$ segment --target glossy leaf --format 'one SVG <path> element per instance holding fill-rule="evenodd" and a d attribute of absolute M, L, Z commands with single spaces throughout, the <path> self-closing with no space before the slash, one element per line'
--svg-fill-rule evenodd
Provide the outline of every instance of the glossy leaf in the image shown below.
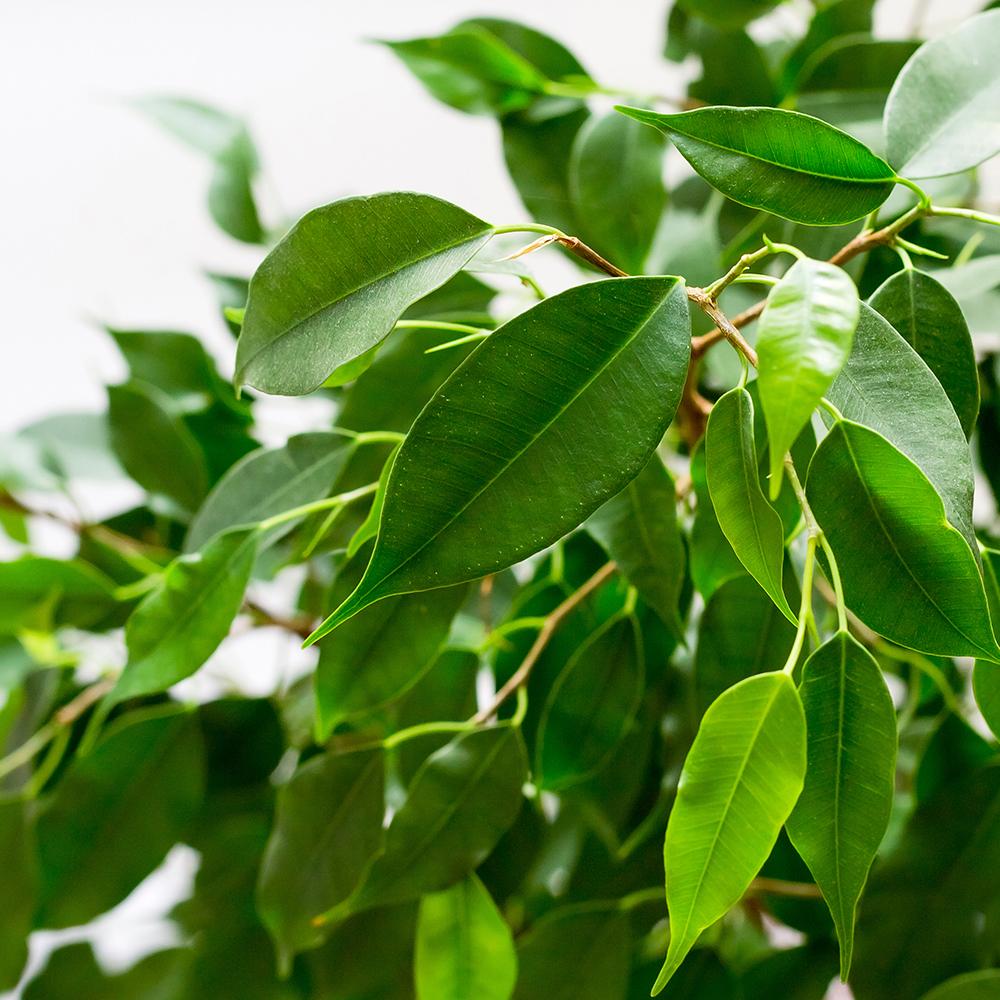
<path fill-rule="evenodd" d="M 312 918 L 346 899 L 360 881 L 369 862 L 382 847 L 383 834 L 385 763 L 382 748 L 361 751 L 321 754 L 302 763 L 290 780 L 279 790 L 275 822 L 261 867 L 257 890 L 257 906 L 263 920 L 274 937 L 282 966 L 288 967 L 293 954 L 322 943 L 324 932 L 312 923 Z"/>
<path fill-rule="evenodd" d="M 613 111 L 603 116 L 591 118 L 576 136 L 569 168 L 569 184 L 575 212 L 584 227 L 581 234 L 595 249 L 630 273 L 641 272 L 667 199 L 662 177 L 664 145 L 662 136 Z"/>
<path fill-rule="evenodd" d="M 952 978 L 926 993 L 921 1000 L 993 1000 L 1000 992 L 1000 969 L 988 969 L 963 974 Z"/>
<path fill-rule="evenodd" d="M 892 191 L 895 176 L 891 168 L 858 140 L 816 118 L 783 109 L 712 107 L 674 114 L 662 114 L 635 108 L 619 107 L 620 112 L 663 131 L 705 181 L 736 202 L 808 225 L 834 226 L 860 219 L 883 203 Z"/>
<path fill-rule="evenodd" d="M 685 551 L 676 516 L 676 490 L 673 480 L 658 455 L 654 453 L 644 468 L 623 491 L 599 508 L 587 522 L 588 531 L 597 539 L 611 558 L 615 560 L 624 576 L 676 636 L 683 632 L 679 611 L 679 602 L 684 579 Z"/>
<path fill-rule="evenodd" d="M 372 602 L 386 596 L 465 581 L 508 566 L 554 542 L 627 485 L 645 465 L 672 418 L 685 379 L 690 348 L 688 307 L 681 282 L 671 278 L 630 278 L 589 283 L 548 299 L 493 332 L 439 390 L 415 423 L 395 459 L 386 492 L 378 540 L 367 572 L 356 590 L 310 638 L 317 639 Z M 628 396 L 621 396 L 620 385 L 629 384 Z"/>
<path fill-rule="evenodd" d="M 896 643 L 931 654 L 1000 658 L 991 627 L 983 585 L 975 557 L 958 531 L 946 519 L 943 504 L 931 484 L 915 465 L 875 431 L 848 421 L 839 421 L 818 448 L 809 471 L 807 490 L 810 504 L 835 553 L 843 580 L 847 604 L 868 626 Z"/>
<path fill-rule="evenodd" d="M 800 691 L 808 731 L 806 780 L 802 793 L 787 823 L 788 836 L 810 869 L 830 908 L 841 944 L 841 978 L 846 981 L 851 964 L 856 908 L 871 866 L 888 825 L 894 792 L 896 745 L 896 719 L 892 700 L 880 671 L 870 654 L 846 632 L 840 632 L 815 651 L 804 666 Z"/>
<path fill-rule="evenodd" d="M 737 903 L 767 858 L 802 789 L 806 770 L 806 724 L 801 703 L 790 677 L 781 671 L 748 678 L 728 690 L 707 710 L 685 764 L 667 830 L 664 855 L 671 932 L 668 955 L 652 992 L 662 991 L 701 933 Z"/>
<path fill-rule="evenodd" d="M 972 340 L 961 308 L 949 291 L 932 276 L 918 270 L 908 268 L 898 272 L 881 285 L 870 298 L 870 306 L 881 314 L 919 355 L 936 377 L 949 397 L 967 437 L 971 436 L 979 409 L 979 382 Z"/>
<path fill-rule="evenodd" d="M 744 388 L 736 388 L 725 394 L 715 405 L 709 418 L 705 442 L 708 487 L 719 524 L 741 562 L 775 603 L 779 610 L 794 624 L 797 620 L 782 589 L 782 569 L 784 558 L 784 529 L 780 518 L 763 494 L 758 476 L 757 451 L 754 439 L 754 407 L 749 393 Z"/>
<path fill-rule="evenodd" d="M 330 432 L 312 432 L 291 437 L 282 448 L 256 450 L 232 467 L 210 492 L 194 517 L 185 540 L 185 550 L 189 552 L 199 549 L 219 533 L 236 526 L 254 524 L 282 512 L 327 496 L 352 455 L 354 446 L 350 438 Z M 265 534 L 264 539 L 272 540 L 288 529 L 288 525 L 282 525 Z"/>
<path fill-rule="evenodd" d="M 406 308 L 446 282 L 485 244 L 492 227 L 454 205 L 423 194 L 391 193 L 365 198 L 346 199 L 309 212 L 267 256 L 252 278 L 244 322 L 238 345 L 236 382 L 273 394 L 300 395 L 319 387 L 339 365 L 346 364 L 383 341 Z"/>
<path fill-rule="evenodd" d="M 951 174 L 972 168 L 1000 151 L 1000 131 L 995 112 L 1000 96 L 1000 69 L 994 56 L 1000 43 L 1000 12 L 990 11 L 969 19 L 949 33 L 924 44 L 906 64 L 891 91 L 884 114 L 889 161 L 906 177 L 921 178 Z"/>
<path fill-rule="evenodd" d="M 892 327 L 868 305 L 862 304 L 852 352 L 842 372 L 828 392 L 829 398 L 848 419 L 876 431 L 916 464 L 933 485 L 943 502 L 948 519 L 968 541 L 973 551 L 977 550 L 972 524 L 972 502 L 974 482 L 970 453 L 957 417 L 941 385 L 916 353 Z"/>
<path fill-rule="evenodd" d="M 406 799 L 389 824 L 383 853 L 376 858 L 362 883 L 337 911 L 345 915 L 372 907 L 411 900 L 452 886 L 474 870 L 492 850 L 504 832 L 512 825 L 522 804 L 522 786 L 526 778 L 525 750 L 518 730 L 507 725 L 463 733 L 428 758 L 411 782 Z"/>
<path fill-rule="evenodd" d="M 761 318 L 757 346 L 759 357 L 759 390 L 767 428 L 770 453 L 770 497 L 776 500 L 782 483 L 784 457 L 846 362 L 850 353 L 860 309 L 857 290 L 849 276 L 840 268 L 825 262 L 803 259 L 795 262 L 769 296 Z"/>
<path fill-rule="evenodd" d="M 168 567 L 159 586 L 145 598 L 129 619 L 126 629 L 128 662 L 110 697 L 116 701 L 164 690 L 194 673 L 210 656 L 226 636 L 241 606 L 257 553 L 258 536 L 255 528 L 229 530 L 210 541 L 202 551 L 179 557 Z"/>
<path fill-rule="evenodd" d="M 28 956 L 28 937 L 33 925 L 38 877 L 31 804 L 24 800 L 2 799 L 0 803 L 0 854 L 4 859 L 3 893 L 4 905 L 0 918 L 0 990 L 12 989 L 17 985 Z"/>
<path fill-rule="evenodd" d="M 637 622 L 631 614 L 607 621 L 595 634 L 586 639 L 566 664 L 553 685 L 543 708 L 537 736 L 537 782 L 541 788 L 557 790 L 583 781 L 604 766 L 633 723 L 642 696 L 645 676 L 643 645 Z"/>
<path fill-rule="evenodd" d="M 517 958 L 511 932 L 487 890 L 474 874 L 449 889 L 425 896 L 421 903 L 416 934 L 415 971 L 417 1000 L 464 1000 L 473 996 L 485 1000 L 509 1000 L 517 978 Z"/>
<path fill-rule="evenodd" d="M 124 899 L 162 860 L 167 851 L 183 837 L 187 824 L 201 804 L 204 778 L 201 737 L 190 713 L 172 706 L 131 714 L 115 723 L 88 755 L 76 758 L 61 779 L 54 794 L 45 803 L 38 819 L 37 832 L 41 875 L 38 926 L 54 928 L 84 924 Z"/>

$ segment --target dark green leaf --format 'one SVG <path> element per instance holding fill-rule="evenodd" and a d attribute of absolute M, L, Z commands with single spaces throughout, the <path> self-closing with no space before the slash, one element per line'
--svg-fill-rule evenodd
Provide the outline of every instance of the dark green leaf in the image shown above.
<path fill-rule="evenodd" d="M 202 551 L 178 557 L 167 569 L 160 584 L 134 611 L 126 627 L 126 643 L 129 655 L 128 663 L 109 698 L 116 701 L 164 690 L 195 672 L 215 650 L 226 636 L 241 605 L 258 550 L 258 535 L 255 528 L 229 530 L 210 541 Z"/>
<path fill-rule="evenodd" d="M 275 939 L 281 966 L 288 967 L 294 953 L 319 945 L 325 934 L 312 923 L 312 918 L 346 899 L 359 883 L 369 862 L 382 847 L 384 811 L 384 752 L 380 749 L 322 754 L 307 761 L 279 791 L 275 823 L 261 867 L 257 895 L 259 913 Z"/>
<path fill-rule="evenodd" d="M 917 803 L 923 803 L 931 799 L 946 785 L 961 781 L 967 773 L 976 771 L 997 756 L 996 746 L 976 731 L 958 715 L 951 713 L 945 715 L 933 732 L 924 749 L 913 778 L 913 788 Z"/>
<path fill-rule="evenodd" d="M 517 978 L 517 958 L 510 930 L 489 893 L 476 876 L 471 875 L 448 890 L 425 896 L 421 903 L 417 927 L 415 962 L 416 993 L 419 1000 L 509 1000 Z"/>
<path fill-rule="evenodd" d="M 664 852 L 671 933 L 667 957 L 653 990 L 654 996 L 665 986 L 693 946 L 699 935 L 737 903 L 768 856 L 802 789 L 806 770 L 806 729 L 802 706 L 790 677 L 781 671 L 753 676 L 728 689 L 706 712 L 684 766 L 667 829 Z"/>
<path fill-rule="evenodd" d="M 979 408 L 979 381 L 971 336 L 960 307 L 949 291 L 933 277 L 915 269 L 905 269 L 898 272 L 881 285 L 870 298 L 870 305 L 881 314 L 920 356 L 935 375 L 949 397 L 967 437 L 971 436 Z"/>
<path fill-rule="evenodd" d="M 846 632 L 840 632 L 813 653 L 804 666 L 800 691 L 807 723 L 807 768 L 804 789 L 787 823 L 788 835 L 810 869 L 829 906 L 841 944 L 841 977 L 846 981 L 851 964 L 856 906 L 888 824 L 893 799 L 896 749 L 896 719 L 892 700 L 880 671 L 870 654 Z"/>
<path fill-rule="evenodd" d="M 642 109 L 621 107 L 620 112 L 663 131 L 702 177 L 733 201 L 808 225 L 838 225 L 860 219 L 883 203 L 892 191 L 895 176 L 891 168 L 858 140 L 815 118 L 782 109 L 713 107 L 675 114 L 660 114 Z"/>
<path fill-rule="evenodd" d="M 690 473 L 697 502 L 690 538 L 690 573 L 695 588 L 707 602 L 717 589 L 728 580 L 745 575 L 745 569 L 721 529 L 707 483 L 704 437 L 696 448 L 691 460 Z"/>
<path fill-rule="evenodd" d="M 32 818 L 32 804 L 24 800 L 0 800 L 0 854 L 4 864 L 3 887 L 3 908 L 0 914 L 0 990 L 12 989 L 17 985 L 28 956 L 27 939 L 32 928 L 38 877 Z"/>
<path fill-rule="evenodd" d="M 713 24 L 725 27 L 741 26 L 767 13 L 780 4 L 783 0 L 680 0 L 679 5 L 686 11 Z"/>
<path fill-rule="evenodd" d="M 163 707 L 144 713 L 134 713 L 115 723 L 89 754 L 75 759 L 40 812 L 37 829 L 41 876 L 41 893 L 37 926 L 56 928 L 84 924 L 118 903 L 161 862 L 167 851 L 184 836 L 185 827 L 201 804 L 203 785 L 203 759 L 201 739 L 193 715 L 175 707 Z"/>
<path fill-rule="evenodd" d="M 546 300 L 492 333 L 438 392 L 415 423 L 393 463 L 374 555 L 358 588 L 311 637 L 314 641 L 372 602 L 389 595 L 460 582 L 503 568 L 553 543 L 626 485 L 643 468 L 672 418 L 685 378 L 690 347 L 688 310 L 682 282 L 669 278 L 626 278 L 589 283 Z"/>
<path fill-rule="evenodd" d="M 1000 151 L 1000 136 L 995 123 L 995 109 L 1000 98 L 1000 66 L 994 56 L 1000 43 L 1000 12 L 987 12 L 967 20 L 952 32 L 924 44 L 903 68 L 889 96 L 884 116 L 889 159 L 902 174 L 912 178 L 931 177 L 956 173 L 973 167 Z"/>
<path fill-rule="evenodd" d="M 843 580 L 847 605 L 871 628 L 898 644 L 933 654 L 979 656 L 992 660 L 1000 656 L 992 631 L 982 581 L 976 561 L 965 539 L 946 519 L 942 501 L 922 472 L 878 433 L 849 421 L 839 421 L 820 445 L 810 467 L 807 487 L 808 499 L 836 555 Z"/>
<path fill-rule="evenodd" d="M 967 973 L 952 978 L 929 991 L 921 1000 L 994 1000 L 1000 993 L 1000 969 L 990 969 Z"/>
<path fill-rule="evenodd" d="M 973 684 L 976 702 L 986 722 L 996 737 L 1000 740 L 1000 669 L 996 664 L 980 661 L 976 662 L 973 675 Z"/>
<path fill-rule="evenodd" d="M 251 280 L 247 308 L 237 350 L 237 383 L 275 394 L 302 395 L 320 386 L 332 372 L 382 342 L 406 308 L 441 285 L 456 272 L 487 242 L 492 227 L 450 203 L 422 194 L 390 193 L 364 198 L 349 198 L 309 212 L 267 256 Z"/>

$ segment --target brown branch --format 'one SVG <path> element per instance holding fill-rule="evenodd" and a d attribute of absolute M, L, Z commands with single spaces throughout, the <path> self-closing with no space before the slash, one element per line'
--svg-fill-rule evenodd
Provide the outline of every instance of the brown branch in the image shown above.
<path fill-rule="evenodd" d="M 554 244 L 558 244 L 594 267 L 614 277 L 628 277 L 628 273 L 624 271 L 606 259 L 578 238 L 561 233 L 547 233 L 519 250 L 507 256 L 502 260 L 514 260 L 532 253 L 541 248 Z"/>
<path fill-rule="evenodd" d="M 815 883 L 806 883 L 763 877 L 758 877 L 753 880 L 748 890 L 749 893 L 779 895 L 792 898 L 809 899 L 817 899 L 822 898 L 822 892 Z"/>
<path fill-rule="evenodd" d="M 258 625 L 280 627 L 304 639 L 311 635 L 315 627 L 315 623 L 309 618 L 305 616 L 288 617 L 268 611 L 256 602 L 246 597 L 241 608 L 250 615 Z"/>
<path fill-rule="evenodd" d="M 519 667 L 498 692 L 490 705 L 473 716 L 469 721 L 480 726 L 494 716 L 501 705 L 527 681 L 538 659 L 561 622 L 591 593 L 609 578 L 615 572 L 617 565 L 612 561 L 607 563 L 591 576 L 580 588 L 570 595 L 548 615 L 531 648 Z"/>

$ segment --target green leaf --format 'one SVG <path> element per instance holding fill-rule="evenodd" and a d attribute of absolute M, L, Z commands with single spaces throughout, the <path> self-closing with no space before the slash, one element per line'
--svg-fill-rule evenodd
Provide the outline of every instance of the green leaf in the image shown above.
<path fill-rule="evenodd" d="M 659 457 L 655 452 L 643 469 L 623 491 L 600 507 L 587 522 L 587 528 L 618 566 L 628 581 L 677 637 L 684 633 L 678 606 L 685 575 L 685 553 L 683 540 L 677 523 L 675 483 Z"/>
<path fill-rule="evenodd" d="M 753 675 L 772 670 L 775 664 L 786 661 L 794 640 L 795 629 L 755 581 L 743 573 L 721 584 L 708 599 L 700 622 L 694 667 L 695 711 L 699 717 L 717 697 L 737 682 Z"/>
<path fill-rule="evenodd" d="M 707 480 L 712 502 L 721 528 L 742 563 L 790 622 L 798 622 L 782 590 L 782 569 L 784 558 L 784 528 L 778 514 L 763 495 L 758 474 L 758 458 L 754 435 L 754 407 L 749 391 L 736 387 L 719 399 L 709 417 L 705 443 Z"/>
<path fill-rule="evenodd" d="M 136 482 L 149 492 L 170 498 L 185 511 L 195 511 L 208 489 L 207 471 L 204 457 L 192 433 L 171 410 L 168 397 L 153 385 L 134 381 L 120 385 L 108 387 L 110 434 L 113 448 L 123 467 Z"/>
<path fill-rule="evenodd" d="M 12 634 L 24 628 L 42 624 L 35 620 L 39 614 L 45 614 L 55 625 L 68 625 L 85 628 L 98 622 L 115 604 L 112 581 L 97 569 L 79 560 L 60 560 L 27 554 L 16 560 L 0 563 L 0 634 Z"/>
<path fill-rule="evenodd" d="M 340 722 L 361 718 L 390 703 L 411 688 L 433 665 L 449 632 L 452 621 L 465 599 L 468 590 L 464 585 L 432 591 L 396 596 L 361 612 L 321 646 L 315 679 L 318 736 L 324 742 Z"/>
<path fill-rule="evenodd" d="M 546 914 L 517 944 L 520 969 L 514 1000 L 625 1000 L 632 946 L 628 915 L 616 909 L 582 905 L 565 907 Z"/>
<path fill-rule="evenodd" d="M 275 940 L 281 967 L 288 969 L 294 953 L 319 945 L 326 934 L 312 923 L 312 918 L 346 899 L 361 880 L 367 866 L 383 844 L 385 752 L 380 748 L 342 753 L 327 752 L 307 760 L 279 790 L 274 825 L 262 863 L 257 888 L 257 909 Z"/>
<path fill-rule="evenodd" d="M 881 316 L 863 302 L 850 358 L 827 395 L 844 416 L 879 433 L 920 468 L 942 499 L 949 522 L 961 532 L 974 552 L 978 550 L 972 525 L 974 479 L 970 453 L 960 423 L 940 383 L 919 356 Z"/>
<path fill-rule="evenodd" d="M 2 799 L 0 803 L 0 855 L 4 860 L 3 894 L 4 904 L 0 918 L 0 990 L 12 989 L 17 985 L 28 956 L 27 940 L 32 928 L 35 909 L 38 877 L 31 803 L 20 799 Z"/>
<path fill-rule="evenodd" d="M 919 469 L 877 432 L 849 421 L 838 421 L 816 452 L 809 470 L 807 492 L 810 504 L 837 557 L 848 606 L 872 629 L 899 644 L 928 653 L 951 656 L 967 655 L 997 660 L 1000 653 L 992 632 L 983 584 L 974 555 L 960 533 L 947 521 L 941 499 Z"/>
<path fill-rule="evenodd" d="M 780 4 L 783 0 L 680 0 L 679 6 L 689 13 L 717 26 L 726 27 L 739 27 L 767 13 Z"/>
<path fill-rule="evenodd" d="M 980 710 L 986 722 L 996 737 L 1000 740 L 1000 671 L 996 664 L 982 661 L 977 661 L 974 668 L 973 677 L 973 686 L 976 703 Z"/>
<path fill-rule="evenodd" d="M 993 742 L 983 737 L 959 716 L 953 713 L 946 713 L 934 729 L 930 738 L 925 745 L 913 778 L 913 789 L 917 803 L 927 802 L 946 785 L 960 782 L 967 774 L 975 771 L 997 757 L 997 749 Z"/>
<path fill-rule="evenodd" d="M 364 881 L 336 912 L 337 917 L 372 907 L 413 900 L 425 893 L 444 890 L 468 875 L 488 856 L 504 832 L 512 825 L 522 805 L 522 786 L 527 776 L 525 753 L 519 732 L 509 725 L 463 733 L 429 757 L 413 779 L 406 798 L 387 829 L 384 852 L 376 858 Z"/>
<path fill-rule="evenodd" d="M 568 661 L 552 686 L 543 709 L 537 736 L 537 784 L 544 789 L 559 790 L 587 779 L 604 766 L 633 723 L 643 694 L 645 671 L 642 639 L 637 622 L 631 614 L 608 620 L 596 633 L 587 638 Z"/>
<path fill-rule="evenodd" d="M 576 136 L 569 166 L 569 184 L 575 212 L 583 226 L 580 235 L 599 252 L 630 273 L 641 272 L 668 197 L 663 182 L 664 142 L 662 136 L 613 111 L 601 117 L 592 117 Z"/>
<path fill-rule="evenodd" d="M 986 969 L 955 976 L 926 993 L 921 1000 L 993 1000 L 1000 992 L 1000 969 Z"/>
<path fill-rule="evenodd" d="M 992 11 L 965 20 L 956 30 L 923 44 L 903 68 L 889 96 L 884 117 L 889 159 L 903 175 L 913 178 L 932 177 L 956 173 L 972 168 L 1000 151 L 1000 130 L 997 126 L 995 110 L 1000 99 L 1000 68 L 995 57 L 1000 41 L 1000 12 Z"/>
<path fill-rule="evenodd" d="M 112 451 L 106 414 L 78 412 L 55 414 L 32 423 L 20 430 L 17 437 L 30 442 L 39 449 L 41 460 L 60 480 L 117 480 L 123 478 L 124 472 Z"/>
<path fill-rule="evenodd" d="M 109 698 L 115 702 L 164 690 L 197 671 L 225 638 L 242 603 L 258 549 L 258 535 L 255 528 L 237 529 L 216 536 L 201 551 L 177 557 L 166 570 L 160 583 L 133 612 L 126 626 L 127 664 Z"/>
<path fill-rule="evenodd" d="M 509 1000 L 517 978 L 517 958 L 510 929 L 499 912 L 490 894 L 474 874 L 449 889 L 425 896 L 421 903 L 417 925 L 415 963 L 416 992 L 418 1000 Z"/>
<path fill-rule="evenodd" d="M 420 415 L 396 456 L 386 491 L 379 536 L 368 568 L 357 590 L 309 638 L 314 642 L 371 602 L 390 595 L 466 581 L 508 566 L 556 541 L 624 487 L 642 469 L 673 416 L 686 375 L 690 346 L 689 314 L 683 284 L 675 278 L 624 278 L 588 283 L 548 299 L 504 325 L 481 344 L 442 387 Z"/>
<path fill-rule="evenodd" d="M 769 295 L 761 318 L 757 346 L 759 357 L 759 390 L 768 433 L 770 453 L 770 494 L 772 501 L 777 498 L 782 483 L 784 457 L 848 359 L 859 317 L 860 306 L 856 287 L 844 270 L 830 263 L 803 259 L 796 261 Z"/>
<path fill-rule="evenodd" d="M 194 517 L 185 540 L 185 551 L 194 551 L 225 530 L 240 525 L 255 524 L 272 516 L 327 496 L 353 453 L 354 445 L 350 438 L 328 432 L 311 432 L 291 437 L 283 447 L 257 450 L 246 456 L 229 470 L 210 492 Z M 271 542 L 290 528 L 290 522 L 273 529 L 262 537 Z"/>
<path fill-rule="evenodd" d="M 769 855 L 803 787 L 806 768 L 806 724 L 801 703 L 790 677 L 781 671 L 747 678 L 725 692 L 706 712 L 684 766 L 667 829 L 664 852 L 671 935 L 667 957 L 652 992 L 660 992 L 691 950 L 699 935 L 737 903 Z"/>
<path fill-rule="evenodd" d="M 971 436 L 979 409 L 979 382 L 972 339 L 961 308 L 949 291 L 932 276 L 918 270 L 909 268 L 900 271 L 885 281 L 871 296 L 870 306 L 879 312 L 921 357 L 944 388 L 958 416 L 966 437 Z"/>
<path fill-rule="evenodd" d="M 714 187 L 738 203 L 808 225 L 834 226 L 860 219 L 883 203 L 892 191 L 895 176 L 891 168 L 859 141 L 816 118 L 783 109 L 712 107 L 675 114 L 661 114 L 636 108 L 618 107 L 620 112 L 663 131 L 700 175 Z"/>
<path fill-rule="evenodd" d="M 41 884 L 37 927 L 56 928 L 83 925 L 124 899 L 162 860 L 168 850 L 184 836 L 185 827 L 201 805 L 204 779 L 201 737 L 192 714 L 173 705 L 129 715 L 117 721 L 88 755 L 77 757 L 62 776 L 54 794 L 44 803 L 37 826 Z"/>
<path fill-rule="evenodd" d="M 895 709 L 880 670 L 868 652 L 846 632 L 840 632 L 813 653 L 804 666 L 800 691 L 807 723 L 807 768 L 804 789 L 787 823 L 788 835 L 812 873 L 830 908 L 841 945 L 841 978 L 846 981 L 851 964 L 856 908 L 870 869 L 888 825 L 893 800 L 897 743 Z"/>
<path fill-rule="evenodd" d="M 308 212 L 267 256 L 253 276 L 236 358 L 236 381 L 272 394 L 301 395 L 316 389 L 337 369 L 382 342 L 406 308 L 446 282 L 487 242 L 492 227 L 454 205 L 427 195 L 389 192 L 366 198 L 349 198 Z"/>

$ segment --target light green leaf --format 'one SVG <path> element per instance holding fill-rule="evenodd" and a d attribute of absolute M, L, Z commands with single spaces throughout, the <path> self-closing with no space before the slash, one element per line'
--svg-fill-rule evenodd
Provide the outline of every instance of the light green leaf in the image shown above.
<path fill-rule="evenodd" d="M 1000 969 L 986 969 L 955 976 L 926 993 L 921 1000 L 994 1000 L 1000 993 Z"/>
<path fill-rule="evenodd" d="M 880 670 L 870 654 L 846 632 L 840 632 L 813 653 L 804 666 L 800 691 L 807 723 L 807 768 L 804 789 L 787 823 L 788 836 L 812 873 L 831 910 L 841 947 L 841 978 L 846 981 L 851 964 L 856 908 L 871 866 L 888 825 L 894 794 L 896 746 L 896 719 L 892 700 Z"/>
<path fill-rule="evenodd" d="M 32 804 L 24 799 L 0 799 L 0 857 L 4 858 L 3 897 L 4 903 L 0 917 L 0 990 L 12 989 L 17 985 L 28 956 L 27 940 L 33 926 L 38 878 Z"/>
<path fill-rule="evenodd" d="M 450 887 L 474 870 L 487 857 L 503 833 L 512 825 L 522 805 L 522 786 L 527 777 L 524 745 L 517 729 L 507 725 L 463 733 L 428 758 L 411 782 L 406 799 L 389 824 L 383 853 L 376 858 L 363 882 L 330 917 L 335 918 L 376 906 L 408 901 Z"/>
<path fill-rule="evenodd" d="M 164 690 L 197 671 L 225 638 L 241 605 L 257 552 L 259 538 L 255 528 L 236 528 L 216 536 L 199 552 L 178 557 L 166 570 L 160 584 L 134 611 L 126 626 L 127 664 L 109 698 L 116 701 Z"/>
<path fill-rule="evenodd" d="M 827 395 L 847 418 L 878 432 L 922 470 L 942 499 L 949 522 L 966 538 L 974 552 L 978 550 L 972 524 L 974 479 L 970 452 L 958 419 L 940 383 L 919 356 L 889 324 L 869 306 L 863 303 L 850 357 Z"/>
<path fill-rule="evenodd" d="M 348 558 L 352 559 L 366 543 L 377 536 L 389 475 L 398 448 L 397 444 L 392 450 L 383 465 L 378 481 L 377 488 L 367 515 L 351 537 L 346 553 Z"/>
<path fill-rule="evenodd" d="M 757 346 L 759 357 L 759 390 L 767 428 L 770 453 L 770 497 L 777 499 L 782 482 L 784 457 L 848 359 L 859 317 L 860 306 L 856 286 L 843 269 L 825 262 L 803 259 L 795 262 L 769 296 L 761 318 Z"/>
<path fill-rule="evenodd" d="M 990 11 L 968 19 L 950 33 L 925 43 L 904 66 L 889 96 L 884 117 L 889 159 L 903 175 L 913 178 L 932 177 L 956 173 L 972 168 L 1000 151 L 1000 127 L 995 110 L 1000 102 L 1000 67 L 995 56 L 1000 46 L 1000 12 Z"/>
<path fill-rule="evenodd" d="M 330 432 L 311 432 L 292 437 L 280 448 L 256 450 L 231 467 L 208 495 L 193 519 L 185 541 L 185 551 L 196 551 L 219 533 L 235 526 L 255 524 L 272 516 L 327 496 L 353 453 L 354 445 L 350 438 Z M 270 543 L 290 528 L 291 521 L 264 534 L 263 539 Z"/>
<path fill-rule="evenodd" d="M 749 391 L 736 387 L 715 403 L 709 418 L 705 442 L 707 477 L 711 499 L 721 528 L 742 563 L 790 622 L 798 622 L 782 590 L 782 569 L 784 558 L 784 528 L 778 514 L 763 495 L 758 474 L 758 459 L 754 436 L 754 407 Z"/>
<path fill-rule="evenodd" d="M 792 111 L 772 108 L 711 107 L 675 114 L 661 114 L 637 108 L 619 107 L 620 112 L 663 131 L 702 177 L 732 200 L 800 223 L 827 226 L 844 224 L 861 218 L 882 204 L 892 191 L 895 175 L 891 168 L 858 140 L 818 119 Z"/>
<path fill-rule="evenodd" d="M 509 1000 L 517 978 L 517 958 L 511 932 L 487 890 L 474 874 L 449 889 L 425 896 L 420 905 L 416 936 L 415 970 L 417 1000 Z"/>
<path fill-rule="evenodd" d="M 587 529 L 600 543 L 630 583 L 677 637 L 684 634 L 679 612 L 679 601 L 684 581 L 685 551 L 676 516 L 676 489 L 672 478 L 658 455 L 654 453 L 643 469 L 623 491 L 599 508 L 587 522 Z"/>
<path fill-rule="evenodd" d="M 301 395 L 316 389 L 335 370 L 382 342 L 406 308 L 446 282 L 487 242 L 492 227 L 454 205 L 430 196 L 410 193 L 388 193 L 365 198 L 349 198 L 308 212 L 267 256 L 253 276 L 236 358 L 237 382 L 272 394 Z"/>
<path fill-rule="evenodd" d="M 574 210 L 583 227 L 578 234 L 599 252 L 630 273 L 641 272 L 666 203 L 667 196 L 662 177 L 665 144 L 662 135 L 614 112 L 591 118 L 578 134 L 574 143 L 569 168 L 569 183 Z"/>
<path fill-rule="evenodd" d="M 932 276 L 918 270 L 908 268 L 900 271 L 885 281 L 871 296 L 870 305 L 887 320 L 925 362 L 945 390 L 958 416 L 966 437 L 971 436 L 979 409 L 979 381 L 972 339 L 961 308 L 949 291 Z"/>
<path fill-rule="evenodd" d="M 941 499 L 919 469 L 878 433 L 851 421 L 838 421 L 817 450 L 809 470 L 807 489 L 810 504 L 835 553 L 842 576 L 847 604 L 868 626 L 898 644 L 932 654 L 1000 659 L 1000 652 L 992 632 L 983 583 L 974 555 L 960 533 L 947 520 Z"/>
<path fill-rule="evenodd" d="M 380 748 L 342 753 L 327 752 L 307 760 L 279 790 L 274 825 L 260 869 L 257 891 L 257 909 L 275 939 L 280 965 L 287 969 L 295 953 L 319 945 L 326 934 L 312 923 L 312 918 L 346 899 L 360 881 L 369 862 L 381 848 L 383 839 L 385 754 Z"/>
<path fill-rule="evenodd" d="M 37 826 L 38 846 L 42 878 L 37 926 L 55 928 L 83 925 L 121 901 L 159 864 L 169 849 L 178 841 L 201 804 L 204 779 L 202 740 L 193 715 L 173 705 L 142 712 L 134 712 L 115 722 L 89 754 L 76 757 L 41 810 Z"/>
<path fill-rule="evenodd" d="M 413 426 L 393 463 L 373 557 L 357 590 L 309 637 L 313 642 L 370 603 L 390 595 L 466 581 L 512 564 L 556 541 L 629 483 L 647 462 L 673 416 L 685 380 L 690 349 L 689 312 L 682 282 L 673 278 L 622 278 L 584 284 L 548 299 L 501 327 L 479 346 L 438 391 Z"/>
<path fill-rule="evenodd" d="M 609 620 L 583 642 L 568 661 L 551 687 L 543 709 L 536 739 L 537 754 L 536 783 L 542 788 L 557 790 L 579 783 L 599 771 L 607 762 L 632 725 L 643 694 L 645 671 L 643 645 L 637 622 L 631 614 Z"/>
<path fill-rule="evenodd" d="M 725 692 L 706 712 L 685 763 L 668 825 L 664 849 L 670 932 L 669 951 L 652 993 L 659 993 L 682 963 L 701 933 L 737 903 L 768 857 L 802 789 L 806 770 L 806 725 L 802 705 L 790 677 L 781 671 L 747 678 Z"/>
<path fill-rule="evenodd" d="M 42 623 L 34 621 L 34 616 L 44 611 L 53 624 L 74 626 L 84 628 L 97 622 L 115 605 L 113 582 L 97 569 L 79 560 L 60 560 L 39 556 L 27 555 L 18 559 L 0 563 L 0 634 L 13 634 L 23 628 Z"/>

